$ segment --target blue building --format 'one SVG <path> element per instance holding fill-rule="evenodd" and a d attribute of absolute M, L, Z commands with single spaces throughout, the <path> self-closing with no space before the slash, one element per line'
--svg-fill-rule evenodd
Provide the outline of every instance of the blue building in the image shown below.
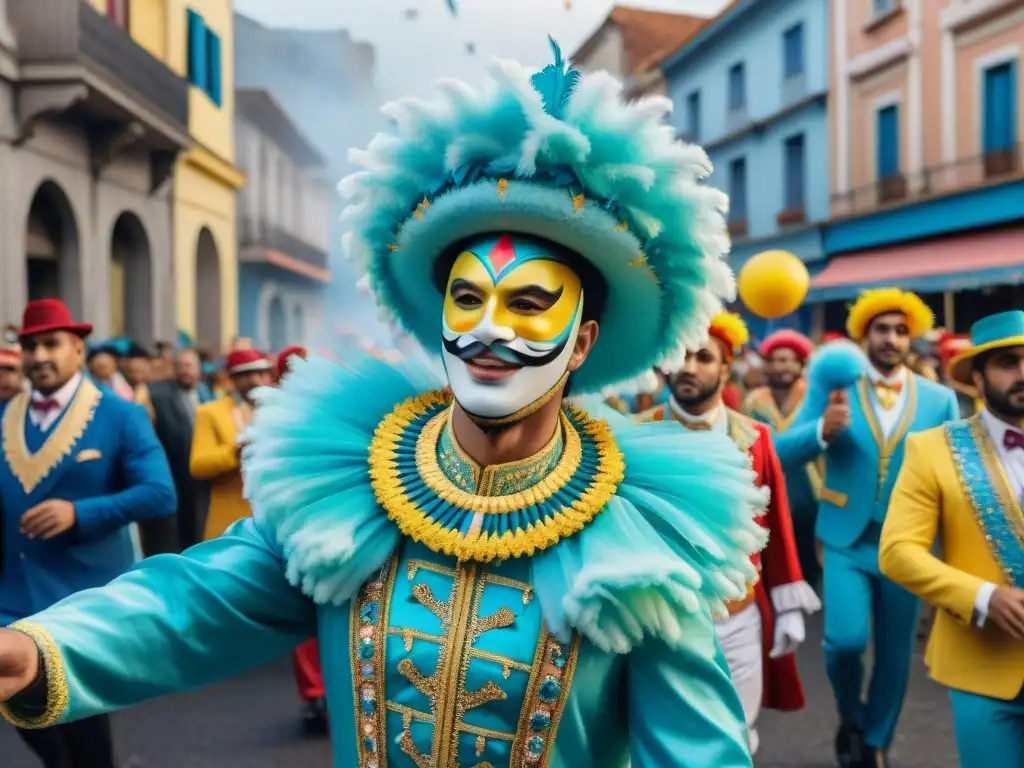
<path fill-rule="evenodd" d="M 660 64 L 680 135 L 706 148 L 714 168 L 710 182 L 730 195 L 729 227 L 734 242 L 730 261 L 736 272 L 751 255 L 767 250 L 780 249 L 794 253 L 806 262 L 812 274 L 824 265 L 823 226 L 829 215 L 829 173 L 827 96 L 829 87 L 829 4 L 821 0 L 738 0 Z M 804 308 L 790 317 L 775 321 L 772 328 L 791 327 L 810 332 L 811 308 Z M 759 337 L 768 331 L 768 323 L 748 316 L 753 336 Z"/>

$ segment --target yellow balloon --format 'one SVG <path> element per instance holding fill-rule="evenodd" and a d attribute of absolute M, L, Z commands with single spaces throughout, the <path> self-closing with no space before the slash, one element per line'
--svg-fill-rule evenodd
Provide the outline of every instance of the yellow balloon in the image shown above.
<path fill-rule="evenodd" d="M 746 307 L 754 314 L 765 319 L 774 319 L 786 316 L 800 307 L 809 289 L 810 279 L 806 266 L 798 257 L 786 251 L 772 250 L 757 254 L 749 259 L 740 270 L 737 285 L 739 296 Z"/>

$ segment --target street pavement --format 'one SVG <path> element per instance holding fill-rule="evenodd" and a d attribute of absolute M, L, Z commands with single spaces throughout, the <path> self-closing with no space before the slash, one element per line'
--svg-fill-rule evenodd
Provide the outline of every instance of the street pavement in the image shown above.
<path fill-rule="evenodd" d="M 327 740 L 306 738 L 299 728 L 293 683 L 289 663 L 283 660 L 255 672 L 197 691 L 150 702 L 114 716 L 114 727 L 122 768 L 331 768 Z M 833 704 L 821 662 L 819 619 L 811 620 L 808 641 L 800 651 L 800 667 L 808 698 L 808 706 L 797 714 L 764 713 L 759 724 L 761 743 L 757 768 L 834 768 L 831 742 L 836 725 Z M 946 692 L 926 678 L 920 653 L 914 663 L 914 674 L 897 738 L 890 755 L 893 768 L 955 768 L 957 764 Z M 0 768 L 39 768 L 10 728 L 0 724 Z"/>

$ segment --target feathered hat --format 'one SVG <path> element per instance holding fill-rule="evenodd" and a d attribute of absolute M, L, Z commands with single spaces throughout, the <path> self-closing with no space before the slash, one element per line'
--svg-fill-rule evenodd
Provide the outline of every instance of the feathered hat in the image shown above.
<path fill-rule="evenodd" d="M 859 342 L 865 337 L 871 321 L 880 315 L 892 312 L 904 313 L 911 338 L 917 338 L 931 330 L 934 322 L 934 316 L 931 310 L 918 295 L 894 287 L 865 290 L 859 297 L 850 310 L 847 321 L 847 330 L 852 340 Z"/>
<path fill-rule="evenodd" d="M 745 322 L 739 314 L 728 312 L 721 312 L 712 319 L 708 329 L 708 336 L 723 343 L 727 359 L 731 360 L 749 341 L 749 332 Z"/>
<path fill-rule="evenodd" d="M 482 91 L 452 80 L 439 82 L 439 97 L 432 101 L 409 99 L 387 105 L 383 111 L 392 121 L 391 132 L 378 135 L 365 151 L 350 152 L 350 160 L 362 169 L 343 180 L 339 188 L 348 205 L 342 216 L 345 248 L 385 316 L 413 336 L 425 350 L 438 350 L 443 297 L 433 278 L 434 263 L 458 242 L 484 233 L 507 232 L 541 237 L 581 255 L 600 273 L 609 288 L 599 336 L 584 366 L 575 374 L 574 388 L 580 395 L 608 389 L 636 377 L 648 378 L 653 365 L 685 357 L 685 348 L 700 343 L 709 320 L 734 293 L 734 279 L 724 259 L 729 247 L 724 217 L 726 195 L 702 183 L 712 169 L 703 149 L 677 141 L 675 129 L 662 118 L 671 110 L 671 100 L 658 96 L 625 103 L 621 84 L 606 73 L 581 74 L 565 61 L 553 40 L 554 63 L 535 73 L 513 62 L 496 62 L 490 69 L 492 84 Z"/>

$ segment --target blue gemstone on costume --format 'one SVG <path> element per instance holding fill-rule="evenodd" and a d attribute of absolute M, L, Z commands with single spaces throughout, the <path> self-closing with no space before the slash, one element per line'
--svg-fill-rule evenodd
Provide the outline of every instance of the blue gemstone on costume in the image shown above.
<path fill-rule="evenodd" d="M 535 755 L 539 755 L 542 753 L 544 746 L 544 742 L 542 738 L 534 735 L 527 743 L 527 749 L 530 754 Z"/>
<path fill-rule="evenodd" d="M 360 611 L 360 617 L 363 622 L 372 625 L 376 625 L 379 614 L 379 604 L 376 600 L 363 605 Z"/>
<path fill-rule="evenodd" d="M 561 646 L 553 646 L 551 649 L 549 654 L 551 663 L 558 669 L 562 669 L 566 663 L 566 659 L 564 651 Z"/>
<path fill-rule="evenodd" d="M 363 743 L 364 749 L 368 752 L 375 752 L 376 748 L 376 742 L 374 738 L 370 737 L 364 737 Z"/>
<path fill-rule="evenodd" d="M 361 668 L 361 674 L 363 678 L 369 680 L 374 678 L 374 667 L 370 664 L 363 664 Z"/>
<path fill-rule="evenodd" d="M 362 710 L 365 716 L 371 716 L 375 713 L 376 709 L 375 701 L 372 699 L 365 699 L 365 697 L 362 701 Z"/>
<path fill-rule="evenodd" d="M 531 715 L 530 722 L 530 726 L 533 731 L 544 731 L 551 725 L 551 718 L 548 712 L 540 710 L 538 710 Z"/>
<path fill-rule="evenodd" d="M 375 645 L 373 639 L 369 638 L 365 638 L 360 641 L 359 646 L 358 653 L 360 660 L 367 661 L 373 658 L 375 651 Z"/>
<path fill-rule="evenodd" d="M 539 698 L 546 703 L 550 703 L 554 701 L 558 698 L 560 691 L 560 684 L 558 679 L 553 676 L 547 676 L 541 683 L 538 693 Z"/>

